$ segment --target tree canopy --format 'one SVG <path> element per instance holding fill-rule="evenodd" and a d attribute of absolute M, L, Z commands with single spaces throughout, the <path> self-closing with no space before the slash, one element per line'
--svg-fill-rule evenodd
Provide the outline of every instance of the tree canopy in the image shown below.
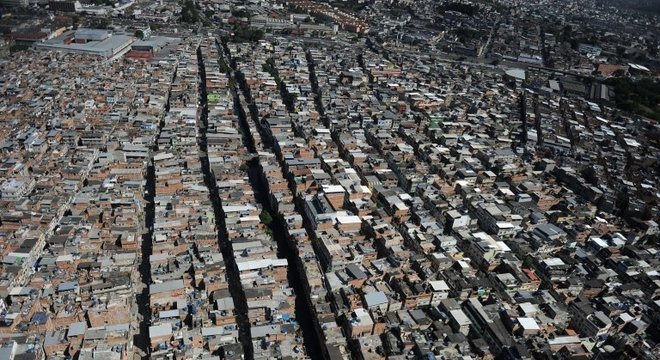
<path fill-rule="evenodd" d="M 613 88 L 615 93 L 615 101 L 617 106 L 623 110 L 628 111 L 660 121 L 660 81 L 647 78 L 638 80 L 633 80 L 627 77 L 609 78 L 605 83 Z"/>

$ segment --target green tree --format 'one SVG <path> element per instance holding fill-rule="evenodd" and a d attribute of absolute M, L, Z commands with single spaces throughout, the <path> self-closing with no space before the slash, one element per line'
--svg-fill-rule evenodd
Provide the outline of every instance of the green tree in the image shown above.
<path fill-rule="evenodd" d="M 230 71 L 230 67 L 228 66 L 223 58 L 219 58 L 221 59 L 218 59 L 219 70 L 224 73 L 226 73 Z"/>
<path fill-rule="evenodd" d="M 263 30 L 257 29 L 253 29 L 242 27 L 234 30 L 234 40 L 241 42 L 256 42 L 263 39 L 264 34 Z"/>
<path fill-rule="evenodd" d="M 188 23 L 197 23 L 200 19 L 199 13 L 199 9 L 195 5 L 193 1 L 189 0 L 185 0 L 182 5 L 180 16 L 180 21 Z"/>
<path fill-rule="evenodd" d="M 232 16 L 238 18 L 247 18 L 249 19 L 252 15 L 250 12 L 244 9 L 240 9 L 238 10 L 232 10 Z"/>
<path fill-rule="evenodd" d="M 264 209 L 260 214 L 260 221 L 265 224 L 268 225 L 273 221 L 273 217 L 272 216 L 268 211 Z"/>
<path fill-rule="evenodd" d="M 609 79 L 604 83 L 613 88 L 615 95 L 615 101 L 618 107 L 623 110 L 633 112 L 637 114 L 655 119 L 660 121 L 660 81 L 648 78 L 646 78 L 635 81 L 627 77 L 618 77 Z"/>

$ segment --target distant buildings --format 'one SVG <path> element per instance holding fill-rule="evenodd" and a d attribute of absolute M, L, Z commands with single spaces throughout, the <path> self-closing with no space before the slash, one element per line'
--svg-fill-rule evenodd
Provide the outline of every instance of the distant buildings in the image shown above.
<path fill-rule="evenodd" d="M 203 37 L 168 20 L 179 15 L 176 2 L 135 3 L 133 19 L 116 20 L 118 30 L 68 29 L 66 16 L 52 19 L 5 17 L 0 23 L 12 43 L 38 45 L 0 61 L 0 299 L 0 332 L 15 335 L 0 345 L 0 359 L 78 358 L 123 360 L 137 356 L 158 359 L 307 359 L 437 358 L 524 359 L 652 359 L 657 351 L 659 263 L 655 241 L 658 233 L 656 123 L 613 108 L 616 98 L 609 83 L 584 76 L 644 76 L 655 69 L 622 60 L 627 55 L 614 46 L 628 40 L 632 48 L 644 41 L 644 14 L 626 31 L 603 35 L 629 15 L 568 3 L 563 10 L 549 4 L 456 4 L 439 10 L 437 1 L 420 0 L 400 5 L 376 0 L 354 14 L 319 3 L 294 0 L 297 14 L 288 14 L 281 4 L 200 1 L 221 30 L 238 8 L 251 16 L 251 26 L 270 29 L 264 40 L 248 43 L 219 41 L 203 26 Z M 588 15 L 599 36 L 587 39 L 575 17 Z M 155 33 L 138 40 L 132 35 L 149 35 L 143 19 L 162 21 Z M 51 3 L 59 11 L 70 11 L 68 4 Z"/>
<path fill-rule="evenodd" d="M 114 35 L 110 32 L 106 30 L 92 29 L 79 29 L 67 32 L 50 40 L 47 40 L 36 45 L 38 49 L 56 50 L 71 53 L 86 54 L 109 58 L 120 54 L 128 50 L 130 45 L 136 40 L 133 36 L 125 35 Z"/>

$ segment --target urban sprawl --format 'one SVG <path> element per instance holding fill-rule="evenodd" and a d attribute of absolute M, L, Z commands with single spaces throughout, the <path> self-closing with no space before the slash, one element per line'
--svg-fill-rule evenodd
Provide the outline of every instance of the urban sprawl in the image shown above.
<path fill-rule="evenodd" d="M 0 360 L 423 359 L 615 359 L 660 360 L 660 191 L 660 7 L 652 0 L 166 0 L 78 1 L 0 0 Z"/>

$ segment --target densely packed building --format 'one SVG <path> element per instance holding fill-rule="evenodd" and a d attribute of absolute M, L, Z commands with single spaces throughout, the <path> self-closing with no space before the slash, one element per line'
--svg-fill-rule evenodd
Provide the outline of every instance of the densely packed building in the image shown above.
<path fill-rule="evenodd" d="M 0 359 L 460 359 L 659 359 L 660 261 L 658 249 L 658 110 L 653 91 L 658 72 L 656 15 L 587 1 L 579 6 L 571 0 L 525 1 L 226 1 L 122 2 L 112 5 L 53 2 L 31 14 L 18 10 L 0 17 L 0 171 Z"/>

